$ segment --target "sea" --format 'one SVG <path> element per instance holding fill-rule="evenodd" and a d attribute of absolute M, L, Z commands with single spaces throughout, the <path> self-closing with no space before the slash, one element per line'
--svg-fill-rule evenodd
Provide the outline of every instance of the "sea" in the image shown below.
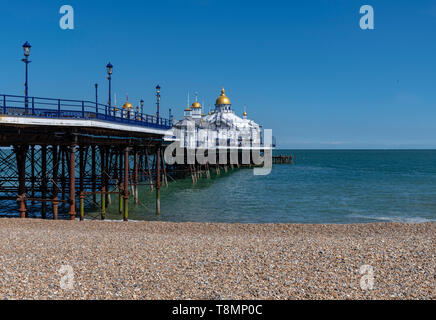
<path fill-rule="evenodd" d="M 436 150 L 275 150 L 274 155 L 293 155 L 294 165 L 274 165 L 270 174 L 265 176 L 254 175 L 253 169 L 241 169 L 229 170 L 226 174 L 223 169 L 218 177 L 213 171 L 210 180 L 202 178 L 194 185 L 191 178 L 173 181 L 170 178 L 168 187 L 163 186 L 161 190 L 161 215 L 155 216 L 155 193 L 145 186 L 139 189 L 139 204 L 129 203 L 129 219 L 135 220 L 185 222 L 252 223 L 256 224 L 263 223 L 343 224 L 360 223 L 389 222 L 423 223 L 436 221 Z M 106 218 L 119 221 L 122 217 L 118 212 L 117 199 L 113 199 Z M 87 218 L 98 217 L 98 212 L 89 211 Z"/>

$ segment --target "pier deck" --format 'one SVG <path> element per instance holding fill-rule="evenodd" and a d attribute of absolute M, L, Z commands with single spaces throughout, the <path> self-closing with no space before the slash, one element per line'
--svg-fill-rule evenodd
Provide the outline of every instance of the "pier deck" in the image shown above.
<path fill-rule="evenodd" d="M 142 184 L 156 190 L 157 214 L 160 208 L 159 191 L 161 184 L 161 173 L 164 169 L 162 142 L 165 134 L 172 126 L 171 120 L 130 110 L 116 110 L 111 106 L 89 101 L 0 95 L 0 200 L 17 201 L 19 216 L 23 218 L 28 216 L 34 206 L 41 212 L 40 217 L 58 219 L 59 205 L 68 206 L 69 219 L 75 219 L 78 205 L 80 220 L 84 219 L 85 202 L 100 207 L 101 219 L 104 219 L 110 195 L 119 195 L 120 210 L 123 214 L 124 220 L 128 220 L 128 201 L 130 196 L 137 197 L 137 187 Z"/>

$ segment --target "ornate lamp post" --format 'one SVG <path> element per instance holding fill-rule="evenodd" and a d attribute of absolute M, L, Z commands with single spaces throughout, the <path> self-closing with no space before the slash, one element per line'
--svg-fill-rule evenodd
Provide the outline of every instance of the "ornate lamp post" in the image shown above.
<path fill-rule="evenodd" d="M 25 111 L 27 114 L 28 108 L 28 65 L 31 61 L 29 59 L 31 46 L 29 42 L 26 41 L 23 45 L 24 55 L 26 57 L 21 60 L 25 63 Z"/>
<path fill-rule="evenodd" d="M 109 111 L 110 113 L 111 107 L 111 81 L 113 70 L 113 65 L 109 62 L 106 67 L 107 69 L 108 76 L 107 78 L 109 82 L 109 97 L 108 101 Z M 107 109 L 106 112 L 107 114 Z"/>
<path fill-rule="evenodd" d="M 156 90 L 157 104 L 156 102 L 157 107 L 157 111 L 156 114 L 158 125 L 159 123 L 159 118 L 160 114 L 159 116 L 160 108 L 160 99 L 161 95 L 160 97 L 161 87 L 158 85 L 157 84 Z"/>

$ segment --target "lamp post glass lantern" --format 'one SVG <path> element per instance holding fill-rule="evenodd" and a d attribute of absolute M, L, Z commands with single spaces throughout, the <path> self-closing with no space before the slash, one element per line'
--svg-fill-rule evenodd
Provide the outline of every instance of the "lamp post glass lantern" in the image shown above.
<path fill-rule="evenodd" d="M 28 57 L 30 55 L 30 51 L 31 47 L 30 43 L 26 41 L 23 45 L 24 53 L 25 57 Z"/>

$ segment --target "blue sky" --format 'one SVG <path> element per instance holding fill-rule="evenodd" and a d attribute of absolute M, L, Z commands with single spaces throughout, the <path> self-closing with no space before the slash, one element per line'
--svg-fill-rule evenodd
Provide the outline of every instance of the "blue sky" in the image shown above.
<path fill-rule="evenodd" d="M 28 40 L 32 45 L 30 72 L 30 95 L 60 98 L 93 99 L 93 83 L 100 83 L 100 96 L 106 96 L 105 64 L 110 61 L 114 64 L 113 87 L 118 96 L 118 103 L 123 102 L 127 92 L 132 103 L 145 99 L 147 113 L 154 113 L 154 88 L 158 82 L 162 87 L 162 103 L 164 116 L 170 106 L 178 118 L 182 117 L 188 91 L 199 92 L 201 102 L 212 105 L 224 85 L 237 113 L 242 114 L 245 103 L 250 117 L 272 130 L 282 148 L 436 148 L 436 1 L 373 0 L 241 1 L 236 0 L 84 1 L 63 0 L 59 1 L 9 1 L 1 3 L 0 18 L 0 93 L 23 94 L 24 70 L 21 44 Z M 75 30 L 64 31 L 59 28 L 59 8 L 66 3 L 74 7 L 75 13 Z M 361 30 L 359 8 L 365 4 L 373 5 L 375 13 L 375 30 Z"/>

